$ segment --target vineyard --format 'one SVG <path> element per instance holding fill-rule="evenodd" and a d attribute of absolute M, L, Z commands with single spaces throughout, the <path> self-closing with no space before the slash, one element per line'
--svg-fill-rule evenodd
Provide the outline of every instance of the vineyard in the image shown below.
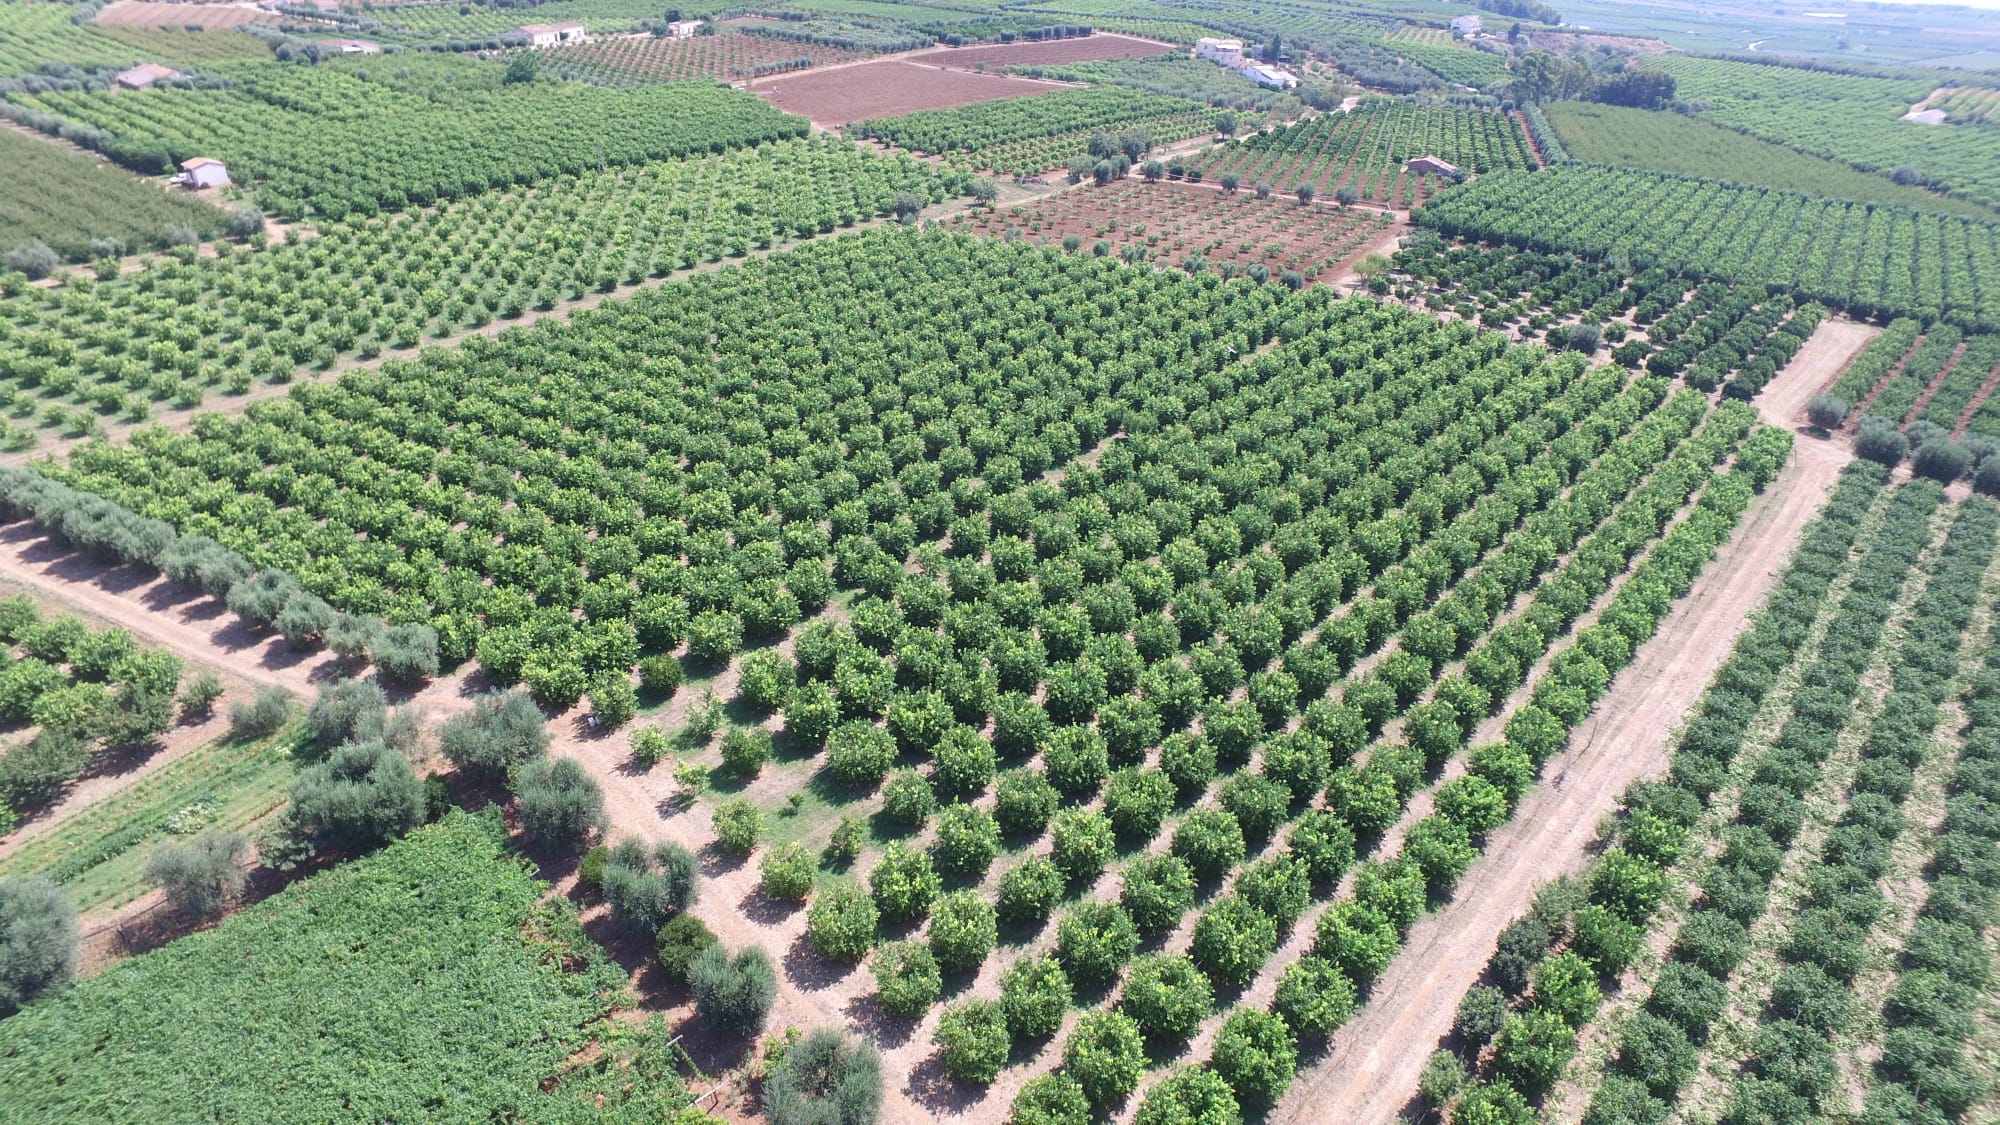
<path fill-rule="evenodd" d="M 225 216 L 212 205 L 195 199 L 171 195 L 90 158 L 6 129 L 0 129 L 0 160 L 11 172 L 4 185 L 0 185 L 0 248 L 10 248 L 32 241 L 47 245 L 66 260 L 84 260 L 114 244 L 133 249 L 164 248 L 170 228 L 185 228 L 206 239 L 222 229 Z"/>
<path fill-rule="evenodd" d="M 1885 175 L 1908 167 L 1942 191 L 1993 207 L 2000 207 L 2000 137 L 1985 129 L 1940 128 L 1898 119 L 1932 91 L 1929 80 L 1861 76 L 1719 60 L 1670 57 L 1658 59 L 1657 66 L 1677 79 L 1679 97 L 1707 104 L 1704 116 L 1720 124 Z"/>
<path fill-rule="evenodd" d="M 1548 252 L 1572 252 L 1595 256 L 1615 254 L 1675 270 L 1780 289 L 1864 316 L 1899 314 L 1936 318 L 1949 313 L 1979 327 L 2000 328 L 2000 224 L 1621 169 L 1569 163 L 1531 174 L 1505 171 L 1486 175 L 1428 205 L 1418 215 L 1418 222 L 1449 236 L 1507 242 Z"/>
<path fill-rule="evenodd" d="M 899 117 L 861 121 L 854 125 L 853 133 L 921 153 L 940 155 L 973 168 L 1032 175 L 1058 168 L 1086 154 L 1090 136 L 1100 132 L 1138 130 L 1162 142 L 1213 131 L 1216 111 L 1185 99 L 1145 93 L 1123 87 L 1095 87 L 1044 94 L 1036 97 L 985 102 L 960 108 L 919 112 Z"/>
<path fill-rule="evenodd" d="M 1309 283 L 1357 254 L 1364 244 L 1382 232 L 1389 218 L 1384 213 L 1301 206 L 1293 199 L 1258 198 L 1251 194 L 1223 194 L 1192 184 L 1144 184 L 1130 179 L 1114 181 L 1101 189 L 1072 192 L 1000 212 L 982 211 L 964 213 L 951 221 L 954 229 L 1010 238 L 1130 261 L 1148 261 L 1193 272 L 1213 270 L 1225 280 L 1240 274 L 1257 281 L 1274 280 Z"/>
<path fill-rule="evenodd" d="M 1351 187 L 1359 199 L 1405 207 L 1425 202 L 1443 186 L 1433 177 L 1411 173 L 1402 166 L 1415 157 L 1432 155 L 1471 173 L 1537 166 L 1517 121 L 1496 113 L 1373 101 L 1345 114 L 1324 115 L 1214 147 L 1191 162 L 1211 179 L 1234 174 L 1243 184 L 1264 183 L 1283 192 L 1307 182 L 1327 197 Z"/>
<path fill-rule="evenodd" d="M 868 52 L 818 44 L 797 44 L 761 35 L 725 33 L 686 39 L 618 38 L 537 50 L 543 68 L 558 76 L 614 86 L 708 78 L 732 81 L 845 62 L 867 57 Z"/>
<path fill-rule="evenodd" d="M 779 114 L 753 97 L 708 84 L 660 85 L 620 91 L 577 86 L 556 97 L 537 96 L 532 86 L 463 91 L 435 99 L 406 93 L 350 73 L 275 65 L 237 70 L 229 90 L 157 89 L 122 93 L 58 92 L 9 94 L 14 105 L 107 133 L 100 147 L 110 157 L 141 173 L 164 172 L 197 154 L 226 161 L 234 178 L 259 183 L 257 198 L 266 209 L 296 217 L 310 211 L 326 218 L 420 205 L 608 164 L 626 164 L 804 135 L 807 123 Z"/>
<path fill-rule="evenodd" d="M 1697 284 L 1656 267 L 1631 277 L 1611 264 L 1560 253 L 1545 254 L 1502 247 L 1451 246 L 1427 232 L 1414 237 L 1394 257 L 1394 265 L 1413 282 L 1396 292 L 1402 298 L 1529 339 L 1540 334 L 1552 348 L 1594 352 L 1609 345 L 1611 361 L 1664 378 L 1682 377 L 1697 390 L 1723 388 L 1731 397 L 1752 399 L 1798 351 L 1826 313 L 1812 304 L 1796 307 L 1785 294 L 1715 282 Z"/>
<path fill-rule="evenodd" d="M 143 420 L 153 402 L 191 409 L 213 390 L 242 393 L 259 380 L 286 381 L 300 365 L 330 366 L 343 354 L 367 359 L 657 277 L 831 231 L 884 214 L 904 191 L 928 202 L 962 190 L 963 180 L 931 165 L 860 152 L 850 143 L 826 139 L 783 141 L 721 155 L 556 177 L 520 191 L 479 195 L 446 209 L 321 224 L 318 237 L 220 256 L 175 258 L 105 282 L 75 277 L 61 289 L 23 288 L 0 298 L 0 364 L 10 412 L 81 433 L 99 413 Z"/>

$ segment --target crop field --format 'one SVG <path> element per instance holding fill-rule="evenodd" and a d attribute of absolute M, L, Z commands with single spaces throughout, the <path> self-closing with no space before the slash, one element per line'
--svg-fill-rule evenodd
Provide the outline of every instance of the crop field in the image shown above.
<path fill-rule="evenodd" d="M 1482 88 L 1504 84 L 1512 75 L 1506 60 L 1495 54 L 1457 43 L 1438 45 L 1421 42 L 1385 43 L 1385 47 L 1450 83 Z"/>
<path fill-rule="evenodd" d="M 144 419 L 152 402 L 192 408 L 211 390 L 243 393 L 258 380 L 287 381 L 302 363 L 326 367 L 343 355 L 371 358 L 641 281 L 831 231 L 884 214 L 901 191 L 941 199 L 962 187 L 962 179 L 936 167 L 861 152 L 849 143 L 827 138 L 778 142 L 755 150 L 559 177 L 519 191 L 478 196 L 451 209 L 323 223 L 316 238 L 217 257 L 171 260 L 103 282 L 75 281 L 60 289 L 26 288 L 0 299 L 0 359 L 10 411 L 68 429 L 88 429 L 98 413 Z"/>
<path fill-rule="evenodd" d="M 100 161 L 10 130 L 0 129 L 0 159 L 11 171 L 0 191 L 0 245 L 9 248 L 31 241 L 42 242 L 69 261 L 88 259 L 94 240 L 113 240 L 133 250 L 162 247 L 169 226 L 186 225 L 205 238 L 221 230 L 225 216 L 211 204 L 185 195 L 172 194 Z"/>
<path fill-rule="evenodd" d="M 848 67 L 825 73 L 765 78 L 754 87 L 758 95 L 780 110 L 805 116 L 822 125 L 839 128 L 869 118 L 947 110 L 1002 99 L 1044 96 L 1064 89 L 1062 85 L 1003 75 L 924 66 L 900 60 L 889 60 Z"/>
<path fill-rule="evenodd" d="M 97 12 L 92 22 L 98 32 L 123 42 L 135 42 L 126 34 L 120 34 L 120 30 L 183 29 L 195 24 L 209 31 L 225 30 L 246 24 L 275 23 L 280 21 L 278 14 L 232 4 L 212 3 L 189 4 L 146 0 L 113 0 Z"/>
<path fill-rule="evenodd" d="M 1028 66 L 1016 65 L 1011 69 L 1026 76 L 1070 82 L 1122 86 L 1236 109 L 1266 111 L 1276 108 L 1288 98 L 1298 98 L 1298 92 L 1265 89 L 1239 73 L 1178 53 L 1172 55 L 1107 62 Z"/>
<path fill-rule="evenodd" d="M 1012 65 L 1043 65 L 1147 57 L 1177 50 L 1171 43 L 1113 34 L 1094 34 L 1089 36 L 1024 43 L 984 45 L 946 49 L 912 56 L 910 61 L 943 66 L 969 67 L 980 65 L 997 68 Z"/>
<path fill-rule="evenodd" d="M 158 89 L 114 94 L 71 92 L 8 95 L 17 104 L 110 133 L 104 153 L 137 171 L 155 174 L 197 155 L 222 159 L 235 177 L 258 182 L 258 200 L 268 209 L 297 217 L 309 210 L 325 218 L 431 202 L 610 163 L 624 164 L 805 134 L 805 122 L 778 114 L 748 95 L 697 82 L 612 91 L 579 85 L 552 99 L 506 87 L 431 99 L 348 73 L 276 65 L 239 69 L 229 90 Z M 504 147 L 489 142 L 502 129 L 512 138 Z"/>
<path fill-rule="evenodd" d="M 736 81 L 811 67 L 833 65 L 868 57 L 869 52 L 818 44 L 797 43 L 765 36 L 728 32 L 683 39 L 655 38 L 618 38 L 539 49 L 535 53 L 549 73 L 608 86 L 705 78 Z"/>
<path fill-rule="evenodd" d="M 1498 247 L 1450 246 L 1435 237 L 1420 233 L 1393 257 L 1396 268 L 1413 281 L 1398 296 L 1490 327 L 1506 328 L 1528 339 L 1541 334 L 1553 348 L 1575 348 L 1579 325 L 1598 330 L 1582 347 L 1608 346 L 1611 361 L 1665 378 L 1683 377 L 1690 386 L 1706 391 L 1722 386 L 1731 397 L 1752 399 L 1797 353 L 1826 312 L 1812 303 L 1796 307 L 1789 296 L 1752 286 L 1700 283 L 1654 268 L 1633 276 L 1605 262 Z"/>
<path fill-rule="evenodd" d="M 534 5 L 532 11 L 499 5 L 438 3 L 384 4 L 370 5 L 359 15 L 378 22 L 392 37 L 421 42 L 496 40 L 508 31 L 523 24 L 582 21 L 591 35 L 623 34 L 638 31 L 646 20 L 659 20 L 664 10 L 643 0 L 556 0 Z M 343 12 L 348 19 L 356 18 L 356 12 Z"/>
<path fill-rule="evenodd" d="M 1992 389 L 2000 380 L 2000 333 L 1964 333 L 1952 324 L 1938 324 L 1926 330 L 1915 320 L 1899 319 L 1890 324 L 1826 391 L 1850 408 L 1855 422 L 1877 420 L 1918 435 L 1931 426 L 1955 437 L 1969 432 L 2000 439 L 2000 402 L 1991 402 Z"/>
<path fill-rule="evenodd" d="M 1435 156 L 1469 172 L 1534 167 L 1536 163 L 1523 132 L 1515 119 L 1495 113 L 1375 102 L 1344 114 L 1328 114 L 1217 146 L 1190 161 L 1212 180 L 1231 173 L 1244 184 L 1264 183 L 1279 191 L 1291 191 L 1300 183 L 1312 183 L 1320 193 L 1331 198 L 1341 187 L 1353 188 L 1358 198 L 1394 207 L 1416 205 L 1428 200 L 1441 186 L 1431 177 L 1411 173 L 1402 165 L 1417 156 Z"/>
<path fill-rule="evenodd" d="M 1417 222 L 1453 237 L 1506 241 L 1535 249 L 1599 255 L 1639 253 L 1668 268 L 1787 290 L 1860 315 L 1909 314 L 1935 318 L 1951 311 L 1979 326 L 2000 329 L 2000 224 L 1643 172 L 1582 165 L 1557 165 L 1537 173 L 1491 173 L 1423 208 Z"/>
<path fill-rule="evenodd" d="M 1852 200 L 1883 203 L 1992 221 L 2000 214 L 1984 205 L 1896 183 L 1883 176 L 1857 170 L 1850 165 L 1773 143 L 1689 116 L 1581 102 L 1559 102 L 1543 108 L 1571 159 Z"/>
<path fill-rule="evenodd" d="M 1386 213 L 1302 206 L 1292 199 L 1259 199 L 1251 194 L 1222 194 L 1200 185 L 1169 182 L 1146 184 L 1127 179 L 1087 191 L 1074 191 L 1004 211 L 968 212 L 953 219 L 953 228 L 991 236 L 1018 237 L 1033 244 L 1069 246 L 1070 238 L 1093 255 L 1150 261 L 1195 272 L 1213 269 L 1226 279 L 1242 273 L 1256 280 L 1281 279 L 1290 271 L 1306 283 L 1355 257 L 1364 245 L 1384 232 L 1391 218 Z"/>
<path fill-rule="evenodd" d="M 853 133 L 921 153 L 945 156 L 956 163 L 978 169 L 1033 176 L 1060 167 L 1086 154 L 1091 135 L 1136 130 L 1161 143 L 1213 131 L 1217 110 L 1185 99 L 1109 86 L 1065 90 L 1032 99 L 1003 101 L 861 121 L 854 125 Z"/>
<path fill-rule="evenodd" d="M 2000 206 L 2000 135 L 1990 130 L 1931 126 L 1898 119 L 1933 90 L 1929 79 L 1902 79 L 1841 74 L 1719 60 L 1664 57 L 1655 64 L 1678 80 L 1678 97 L 1707 103 L 1703 116 L 1721 124 L 1886 175 L 1900 168 L 1911 168 L 1942 190 L 1989 206 Z"/>

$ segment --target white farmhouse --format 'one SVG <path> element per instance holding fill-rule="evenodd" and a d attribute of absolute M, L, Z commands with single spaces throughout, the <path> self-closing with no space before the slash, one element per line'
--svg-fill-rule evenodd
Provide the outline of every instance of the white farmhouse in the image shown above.
<path fill-rule="evenodd" d="M 1261 87 L 1269 89 L 1289 89 L 1297 86 L 1298 80 L 1293 74 L 1268 65 L 1253 63 L 1237 67 L 1238 72 Z"/>
<path fill-rule="evenodd" d="M 191 190 L 229 186 L 231 182 L 226 167 L 221 161 L 204 157 L 194 157 L 180 163 L 182 172 L 176 181 L 182 186 Z"/>
<path fill-rule="evenodd" d="M 1243 62 L 1244 44 L 1238 39 L 1202 38 L 1197 40 L 1194 51 L 1196 57 L 1210 60 L 1226 67 L 1235 68 Z"/>
<path fill-rule="evenodd" d="M 699 34 L 704 21 L 700 20 L 683 20 L 670 22 L 668 26 L 668 37 L 677 39 L 694 37 Z"/>
<path fill-rule="evenodd" d="M 1456 35 L 1469 35 L 1481 32 L 1483 27 L 1482 17 L 1475 15 L 1468 15 L 1455 18 L 1450 21 L 1450 30 Z"/>
<path fill-rule="evenodd" d="M 579 21 L 569 21 L 560 23 L 524 25 L 513 29 L 506 33 L 503 38 L 522 42 L 533 47 L 543 47 L 584 40 L 586 34 L 584 24 Z"/>

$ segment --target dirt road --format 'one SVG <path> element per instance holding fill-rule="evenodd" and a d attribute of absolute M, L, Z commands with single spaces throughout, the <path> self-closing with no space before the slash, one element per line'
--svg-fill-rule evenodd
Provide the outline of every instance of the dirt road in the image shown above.
<path fill-rule="evenodd" d="M 1755 400 L 1761 415 L 1771 424 L 1793 428 L 1803 424 L 1806 406 L 1812 398 L 1826 391 L 1852 361 L 1881 330 L 1873 326 L 1837 317 L 1830 317 L 1822 322 L 1787 366 Z"/>
<path fill-rule="evenodd" d="M 1394 964 L 1375 984 L 1373 1000 L 1331 1042 L 1325 1059 L 1298 1082 L 1268 1118 L 1273 1125 L 1337 1120 L 1349 1125 L 1392 1123 L 1408 1104 L 1431 1049 L 1447 1034 L 1459 999 L 1477 981 L 1503 927 L 1521 913 L 1540 885 L 1585 867 L 1601 821 L 1630 782 L 1665 770 L 1670 734 L 1705 688 L 1827 496 L 1850 454 L 1831 443 L 1802 438 L 1791 464 L 1753 504 L 1741 525 L 1587 720 L 1574 731 L 1568 748 L 1549 763 L 1542 780 L 1461 881 L 1450 905 L 1419 920 Z M 1773 384 L 1782 410 L 1797 395 L 1790 383 L 1812 383 L 1824 363 L 1795 363 Z M 1823 346 L 1820 359 L 1839 353 Z"/>

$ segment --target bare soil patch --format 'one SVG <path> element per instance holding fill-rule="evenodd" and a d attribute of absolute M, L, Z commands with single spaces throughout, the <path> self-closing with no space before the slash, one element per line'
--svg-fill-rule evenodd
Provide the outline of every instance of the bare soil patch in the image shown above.
<path fill-rule="evenodd" d="M 208 29 L 230 28 L 248 24 L 278 23 L 278 15 L 254 7 L 231 4 L 166 3 L 155 0 L 115 0 L 97 15 L 95 23 L 115 27 L 146 28 L 181 27 L 192 24 Z"/>
<path fill-rule="evenodd" d="M 1632 781 L 1661 772 L 1668 761 L 1670 733 L 1708 684 L 1751 614 L 1775 584 L 1776 576 L 1849 458 L 1844 450 L 1825 442 L 1802 442 L 1791 464 L 1752 506 L 1744 521 L 1587 720 L 1574 731 L 1568 749 L 1550 761 L 1541 782 L 1460 883 L 1450 904 L 1420 920 L 1359 1016 L 1333 1038 L 1323 1062 L 1302 1076 L 1267 1119 L 1274 1125 L 1335 1120 L 1354 1125 L 1393 1122 L 1408 1105 L 1431 1047 L 1447 1034 L 1460 998 L 1478 980 L 1501 932 L 1546 881 L 1582 870 L 1594 851 L 1597 825 Z"/>
<path fill-rule="evenodd" d="M 1842 317 L 1830 316 L 1821 323 L 1786 367 L 1755 400 L 1761 414 L 1770 424 L 1793 427 L 1802 422 L 1807 403 L 1830 387 L 1881 329 Z"/>
<path fill-rule="evenodd" d="M 898 59 L 760 79 L 750 84 L 750 89 L 779 109 L 808 117 L 816 123 L 830 128 L 874 117 L 894 116 L 923 110 L 950 108 L 1009 97 L 1032 96 L 1070 87 L 1057 83 L 923 65 Z"/>
<path fill-rule="evenodd" d="M 1042 65 L 1145 57 L 1178 50 L 1174 44 L 1112 33 L 1096 33 L 1086 37 L 1023 43 L 987 45 L 940 49 L 910 56 L 910 61 L 950 67 L 983 64 L 994 67 L 1009 65 Z"/>

